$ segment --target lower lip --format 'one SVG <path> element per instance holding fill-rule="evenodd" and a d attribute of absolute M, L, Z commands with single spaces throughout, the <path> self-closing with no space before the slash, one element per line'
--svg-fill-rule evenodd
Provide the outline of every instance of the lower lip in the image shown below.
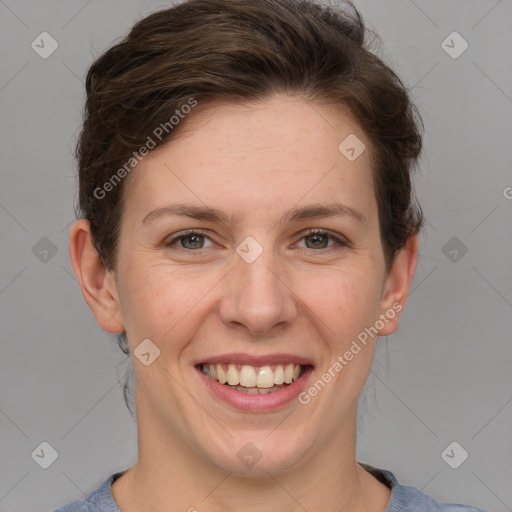
<path fill-rule="evenodd" d="M 304 373 L 299 379 L 275 392 L 266 394 L 250 394 L 233 389 L 205 375 L 199 366 L 196 368 L 202 380 L 211 393 L 227 404 L 239 410 L 255 412 L 270 412 L 281 408 L 287 405 L 297 398 L 305 386 L 306 382 L 313 370 L 312 366 L 308 366 Z"/>

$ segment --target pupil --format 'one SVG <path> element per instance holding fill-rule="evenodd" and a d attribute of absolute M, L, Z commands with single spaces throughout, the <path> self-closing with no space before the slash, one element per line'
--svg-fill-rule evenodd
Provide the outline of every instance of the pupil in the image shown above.
<path fill-rule="evenodd" d="M 190 235 L 184 239 L 186 240 L 184 241 L 188 240 L 192 240 L 192 246 L 194 246 L 199 243 L 200 239 L 202 235 Z"/>
<path fill-rule="evenodd" d="M 314 240 L 313 244 L 318 247 L 318 243 L 319 241 L 321 245 L 321 238 L 324 237 L 325 239 L 325 235 L 319 234 L 314 234 L 309 237 L 312 240 Z"/>

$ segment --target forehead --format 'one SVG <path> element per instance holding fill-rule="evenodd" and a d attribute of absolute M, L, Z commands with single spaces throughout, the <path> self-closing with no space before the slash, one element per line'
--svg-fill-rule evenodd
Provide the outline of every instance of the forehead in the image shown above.
<path fill-rule="evenodd" d="M 361 204 L 373 197 L 369 149 L 369 143 L 365 135 L 345 110 L 316 105 L 293 97 L 277 96 L 257 102 L 229 104 L 221 103 L 199 108 L 187 119 L 175 138 L 154 150 L 141 161 L 129 177 L 127 200 L 143 204 L 146 213 L 171 201 L 177 200 L 201 204 L 241 214 L 256 207 L 261 210 L 304 202 L 317 204 L 342 200 L 348 206 Z M 366 149 L 352 162 L 340 148 L 346 139 L 364 144 Z"/>

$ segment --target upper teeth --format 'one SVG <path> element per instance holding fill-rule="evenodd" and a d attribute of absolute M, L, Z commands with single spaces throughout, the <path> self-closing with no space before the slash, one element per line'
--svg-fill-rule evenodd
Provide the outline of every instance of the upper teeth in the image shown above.
<path fill-rule="evenodd" d="M 202 364 L 202 370 L 205 374 L 218 381 L 222 384 L 226 383 L 233 386 L 240 385 L 246 387 L 271 388 L 275 385 L 289 384 L 298 379 L 301 371 L 301 365 L 291 363 L 286 365 L 276 365 L 274 370 L 271 366 L 254 367 L 247 365 L 238 366 L 234 364 L 228 364 L 226 369 L 225 365 L 219 363 L 215 364 Z"/>

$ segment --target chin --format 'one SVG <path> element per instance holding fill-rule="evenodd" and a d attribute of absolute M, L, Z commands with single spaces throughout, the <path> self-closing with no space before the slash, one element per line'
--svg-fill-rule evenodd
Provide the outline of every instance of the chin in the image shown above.
<path fill-rule="evenodd" d="M 248 477 L 268 477 L 268 473 L 274 474 L 288 470 L 300 461 L 305 453 L 304 439 L 294 442 L 284 433 L 277 435 L 270 434 L 267 432 L 250 435 L 245 434 L 230 438 L 229 443 L 223 447 L 219 446 L 217 451 L 213 452 L 209 446 L 207 456 L 214 465 L 233 475 Z"/>

